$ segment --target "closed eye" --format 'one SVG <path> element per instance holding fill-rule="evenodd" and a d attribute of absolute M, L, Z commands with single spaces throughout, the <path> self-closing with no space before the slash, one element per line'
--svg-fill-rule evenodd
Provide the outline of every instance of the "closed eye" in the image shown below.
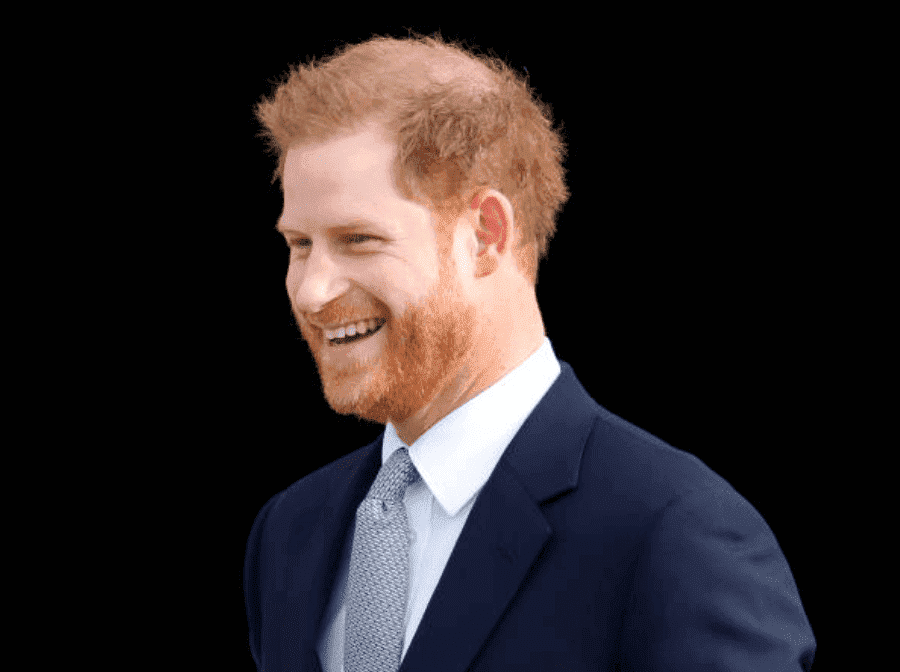
<path fill-rule="evenodd" d="M 349 234 L 344 236 L 344 240 L 351 243 L 363 243 L 369 240 L 377 240 L 377 237 L 365 234 Z M 307 239 L 295 239 L 287 241 L 289 247 L 308 247 L 311 242 Z"/>

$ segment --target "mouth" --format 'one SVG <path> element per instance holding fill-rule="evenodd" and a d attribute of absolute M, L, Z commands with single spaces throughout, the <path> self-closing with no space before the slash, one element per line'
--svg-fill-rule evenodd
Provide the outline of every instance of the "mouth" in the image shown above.
<path fill-rule="evenodd" d="M 338 347 L 358 342 L 366 339 L 372 336 L 382 329 L 386 321 L 381 321 L 373 330 L 368 331 L 364 334 L 358 334 L 341 338 L 329 339 L 323 337 L 329 347 Z"/>

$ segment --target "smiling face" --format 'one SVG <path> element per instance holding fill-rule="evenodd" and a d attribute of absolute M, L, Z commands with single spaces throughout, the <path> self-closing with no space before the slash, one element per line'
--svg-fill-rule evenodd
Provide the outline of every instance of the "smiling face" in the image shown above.
<path fill-rule="evenodd" d="M 398 149 L 371 125 L 366 130 L 319 144 L 293 148 L 287 152 L 284 180 L 284 208 L 279 226 L 291 250 L 286 285 L 297 323 L 316 363 L 327 403 L 337 414 L 350 414 L 378 423 L 402 424 L 456 387 L 465 386 L 479 368 L 476 344 L 478 311 L 468 284 L 462 282 L 454 257 L 454 240 L 439 241 L 429 209 L 403 197 L 396 189 L 389 169 Z M 385 321 L 377 332 L 349 345 L 331 345 L 325 337 L 325 329 L 368 318 Z"/>

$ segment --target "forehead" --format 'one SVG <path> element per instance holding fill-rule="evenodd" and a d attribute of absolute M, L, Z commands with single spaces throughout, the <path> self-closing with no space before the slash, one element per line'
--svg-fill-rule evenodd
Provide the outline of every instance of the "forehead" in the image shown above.
<path fill-rule="evenodd" d="M 409 234 L 411 228 L 430 227 L 431 218 L 428 210 L 417 203 L 406 199 L 396 188 L 391 171 L 397 150 L 397 144 L 389 140 L 379 128 L 370 125 L 361 130 L 323 142 L 292 147 L 286 154 L 283 186 L 284 192 L 284 210 L 280 220 L 285 227 L 301 228 L 348 224 L 357 219 L 378 223 L 397 231 L 404 230 Z"/>
<path fill-rule="evenodd" d="M 306 210 L 327 207 L 344 210 L 348 207 L 363 207 L 379 205 L 382 200 L 399 197 L 391 182 L 390 167 L 397 149 L 370 128 L 360 132 L 339 137 L 325 142 L 299 146 L 290 148 L 286 155 L 283 185 L 286 207 Z M 312 217 L 315 212 L 302 214 Z"/>
<path fill-rule="evenodd" d="M 372 127 L 367 127 L 361 131 L 336 137 L 327 141 L 293 147 L 288 150 L 285 162 L 285 188 L 292 189 L 308 186 L 322 188 L 334 188 L 346 183 L 382 181 L 390 177 L 390 167 L 396 154 L 397 146 Z"/>

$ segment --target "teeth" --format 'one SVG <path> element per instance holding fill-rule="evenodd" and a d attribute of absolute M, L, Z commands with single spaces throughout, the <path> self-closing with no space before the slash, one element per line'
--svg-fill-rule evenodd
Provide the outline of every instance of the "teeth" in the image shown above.
<path fill-rule="evenodd" d="M 335 330 L 324 330 L 324 334 L 327 339 L 332 340 L 336 338 L 343 338 L 346 336 L 353 336 L 359 334 L 364 334 L 375 329 L 378 324 L 378 320 L 374 319 L 365 320 L 349 325 L 342 326 Z"/>

